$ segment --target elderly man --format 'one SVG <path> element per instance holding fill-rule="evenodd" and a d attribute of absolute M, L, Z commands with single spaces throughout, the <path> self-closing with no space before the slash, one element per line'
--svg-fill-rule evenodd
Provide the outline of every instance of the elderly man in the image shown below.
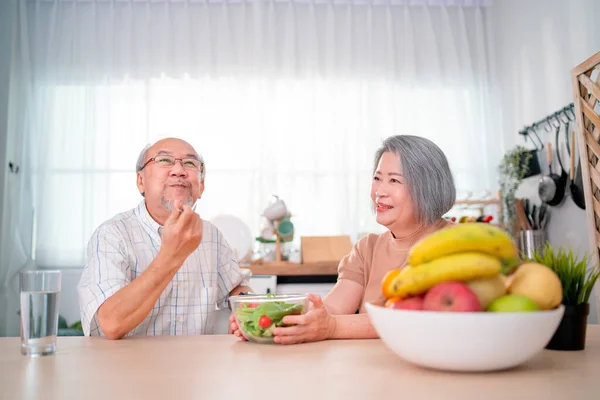
<path fill-rule="evenodd" d="M 191 208 L 204 191 L 205 170 L 203 161 L 191 145 L 181 139 L 169 138 L 159 141 L 142 151 L 136 165 L 138 189 L 144 198 L 136 208 L 119 214 L 99 226 L 89 241 L 87 262 L 78 286 L 82 324 L 85 335 L 102 335 L 112 339 L 119 339 L 127 335 L 180 335 L 213 333 L 217 305 L 226 306 L 228 297 L 249 290 L 232 250 L 216 227 L 204 220 Z"/>

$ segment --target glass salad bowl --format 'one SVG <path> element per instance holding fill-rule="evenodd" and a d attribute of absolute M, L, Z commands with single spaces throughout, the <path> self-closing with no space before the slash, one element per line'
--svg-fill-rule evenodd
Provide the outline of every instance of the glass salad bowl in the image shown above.
<path fill-rule="evenodd" d="M 306 313 L 308 310 L 309 301 L 307 295 L 299 294 L 283 294 L 279 295 L 271 294 L 249 294 L 245 295 L 233 296 L 229 299 L 233 315 L 238 325 L 243 336 L 250 342 L 266 344 L 274 343 L 274 339 L 273 330 L 277 327 L 286 326 L 281 320 L 287 315 L 300 315 Z"/>

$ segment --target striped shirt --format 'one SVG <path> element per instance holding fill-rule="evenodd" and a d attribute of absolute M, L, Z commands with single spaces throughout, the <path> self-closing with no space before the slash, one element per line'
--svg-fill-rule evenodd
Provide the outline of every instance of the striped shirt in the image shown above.
<path fill-rule="evenodd" d="M 217 307 L 227 307 L 228 293 L 240 284 L 247 284 L 245 275 L 240 268 L 231 249 L 218 229 L 208 221 L 203 220 L 203 238 L 197 249 L 189 256 L 165 289 L 148 315 L 139 325 L 129 332 L 126 336 L 185 335 L 210 334 L 214 333 Z M 163 229 L 149 214 L 143 200 L 136 208 L 117 215 L 98 227 L 88 242 L 87 259 L 78 287 L 79 301 L 82 326 L 86 336 L 95 335 L 104 336 L 98 323 L 97 310 L 108 298 L 142 274 L 158 254 L 161 244 L 159 230 Z"/>

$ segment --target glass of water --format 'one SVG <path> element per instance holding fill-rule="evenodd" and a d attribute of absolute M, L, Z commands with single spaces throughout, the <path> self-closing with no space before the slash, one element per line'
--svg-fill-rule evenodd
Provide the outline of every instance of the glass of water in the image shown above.
<path fill-rule="evenodd" d="M 50 355 L 55 353 L 58 327 L 58 304 L 61 287 L 61 271 L 47 270 L 28 270 L 20 272 L 20 308 L 21 330 L 21 353 L 25 355 L 34 356 Z"/>

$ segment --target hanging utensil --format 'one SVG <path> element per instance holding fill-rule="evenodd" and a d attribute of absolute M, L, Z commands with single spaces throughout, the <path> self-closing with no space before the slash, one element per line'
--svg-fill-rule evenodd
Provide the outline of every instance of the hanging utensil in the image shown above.
<path fill-rule="evenodd" d="M 515 210 L 517 215 L 517 219 L 519 223 L 521 230 L 531 230 L 532 228 L 528 219 L 525 213 L 524 206 L 524 201 L 521 199 L 519 199 L 515 201 Z"/>
<path fill-rule="evenodd" d="M 583 180 L 581 166 L 581 161 L 580 157 L 577 157 L 577 161 L 575 161 L 575 156 L 576 150 L 573 137 L 571 140 L 566 142 L 567 151 L 571 159 L 571 168 L 572 170 L 575 163 L 576 165 L 574 175 L 574 179 L 572 178 L 569 180 L 571 181 L 570 188 L 572 188 L 574 184 L 577 188 L 578 195 L 571 196 L 575 204 L 582 209 L 585 209 L 585 199 L 583 185 Z M 573 121 L 565 110 L 564 114 L 567 118 L 567 124 Z M 571 131 L 571 136 L 573 136 L 575 132 Z M 576 198 L 581 200 L 577 201 L 576 202 Z M 570 193 L 573 193 L 572 189 Z"/>
<path fill-rule="evenodd" d="M 547 224 L 549 215 L 548 212 L 548 206 L 546 203 L 542 203 L 539 210 L 538 215 L 538 223 L 539 229 L 545 229 L 545 228 Z"/>
<path fill-rule="evenodd" d="M 571 162 L 570 167 L 570 184 L 569 186 L 573 202 L 580 208 L 585 209 L 585 200 L 584 195 L 580 188 L 574 181 L 575 156 L 574 133 L 575 132 L 571 131 L 570 144 L 572 149 L 570 158 Z"/>
<path fill-rule="evenodd" d="M 552 206 L 558 205 L 562 200 L 564 196 L 564 185 L 561 185 L 560 177 L 552 172 L 552 146 L 549 141 L 546 146 L 548 164 L 549 166 L 549 174 L 542 177 L 539 182 L 538 193 L 542 201 Z"/>
<path fill-rule="evenodd" d="M 530 225 L 533 225 L 533 221 L 531 217 L 529 199 L 525 199 L 524 202 L 524 212 L 526 217 L 529 222 Z"/>
<path fill-rule="evenodd" d="M 575 177 L 574 182 L 578 189 L 579 193 L 581 193 L 582 202 L 580 204 L 576 203 L 581 209 L 585 209 L 586 206 L 585 201 L 582 172 L 581 165 L 581 159 L 582 158 L 578 157 L 577 165 L 575 173 Z"/>
<path fill-rule="evenodd" d="M 560 126 L 561 122 L 556 116 L 555 118 L 558 124 L 556 127 L 555 141 L 556 151 L 556 155 L 558 159 L 561 170 L 560 181 L 564 191 L 566 190 L 566 186 L 568 181 L 568 175 L 562 163 L 561 149 L 559 141 Z M 569 137 L 568 124 L 564 124 L 564 140 L 567 144 Z"/>

